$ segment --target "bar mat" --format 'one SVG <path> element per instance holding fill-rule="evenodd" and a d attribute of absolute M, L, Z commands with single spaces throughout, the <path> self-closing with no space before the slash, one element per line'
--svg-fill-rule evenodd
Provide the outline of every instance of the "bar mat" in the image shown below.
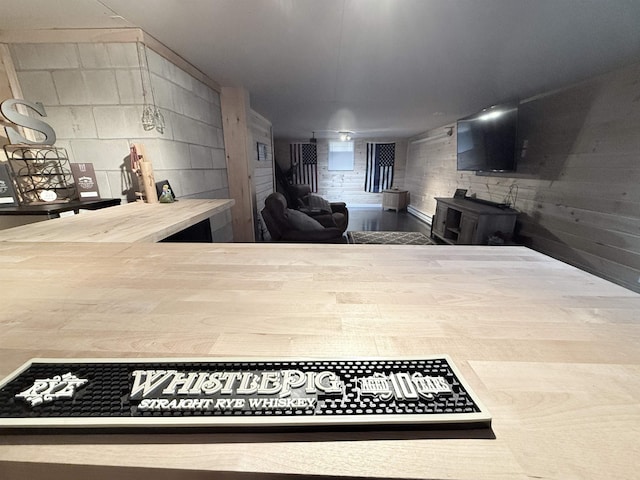
<path fill-rule="evenodd" d="M 0 383 L 0 428 L 23 427 L 92 427 L 113 428 L 170 426 L 175 427 L 252 427 L 394 425 L 489 426 L 492 418 L 470 389 L 451 360 L 446 356 L 392 359 L 331 360 L 225 359 L 208 360 L 72 359 L 33 359 Z"/>

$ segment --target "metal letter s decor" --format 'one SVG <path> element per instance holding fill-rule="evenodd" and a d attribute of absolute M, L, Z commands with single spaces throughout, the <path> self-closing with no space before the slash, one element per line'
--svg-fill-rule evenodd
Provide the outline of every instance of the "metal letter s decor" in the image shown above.
<path fill-rule="evenodd" d="M 40 132 L 45 136 L 44 140 L 38 142 L 27 139 L 11 126 L 6 126 L 5 129 L 9 140 L 11 144 L 51 145 L 55 144 L 56 138 L 56 134 L 52 127 L 43 121 L 19 113 L 14 107 L 17 105 L 23 105 L 30 108 L 43 117 L 47 116 L 43 105 L 38 102 L 34 103 L 23 99 L 9 99 L 4 101 L 0 105 L 0 111 L 5 118 L 14 124 Z"/>

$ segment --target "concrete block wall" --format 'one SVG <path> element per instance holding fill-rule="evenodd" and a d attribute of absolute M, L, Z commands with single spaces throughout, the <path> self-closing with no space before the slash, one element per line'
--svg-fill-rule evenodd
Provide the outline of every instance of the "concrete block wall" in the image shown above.
<path fill-rule="evenodd" d="M 64 43 L 10 44 L 10 50 L 24 98 L 44 104 L 47 114 L 45 121 L 53 127 L 58 139 L 55 146 L 66 148 L 72 162 L 93 162 L 102 196 L 132 200 L 134 190 L 128 166 L 129 146 L 133 143 L 142 143 L 153 165 L 156 180 L 168 179 L 177 196 L 184 198 L 228 198 L 229 195 L 219 96 L 216 91 L 148 48 L 141 64 L 148 64 L 149 73 L 142 69 L 136 42 L 123 43 Z M 146 101 L 152 103 L 151 93 L 164 116 L 166 128 L 163 135 L 156 130 L 144 131 L 141 121 L 144 103 L 142 73 L 149 76 L 151 88 Z"/>

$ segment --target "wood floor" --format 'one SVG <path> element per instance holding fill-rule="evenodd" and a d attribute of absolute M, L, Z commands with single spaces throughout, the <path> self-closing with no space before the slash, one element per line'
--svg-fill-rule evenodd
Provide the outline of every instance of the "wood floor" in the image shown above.
<path fill-rule="evenodd" d="M 349 207 L 349 218 L 348 231 L 395 231 L 418 232 L 430 235 L 430 226 L 405 210 L 397 212 L 390 210 L 383 210 L 379 207 Z"/>

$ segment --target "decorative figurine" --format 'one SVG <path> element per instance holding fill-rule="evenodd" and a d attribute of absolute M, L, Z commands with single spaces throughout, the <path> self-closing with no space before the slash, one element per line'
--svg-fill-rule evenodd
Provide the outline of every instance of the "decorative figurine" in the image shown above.
<path fill-rule="evenodd" d="M 164 184 L 162 187 L 162 192 L 159 198 L 159 202 L 162 203 L 173 203 L 175 199 L 174 198 L 172 191 L 170 189 L 168 184 Z"/>

